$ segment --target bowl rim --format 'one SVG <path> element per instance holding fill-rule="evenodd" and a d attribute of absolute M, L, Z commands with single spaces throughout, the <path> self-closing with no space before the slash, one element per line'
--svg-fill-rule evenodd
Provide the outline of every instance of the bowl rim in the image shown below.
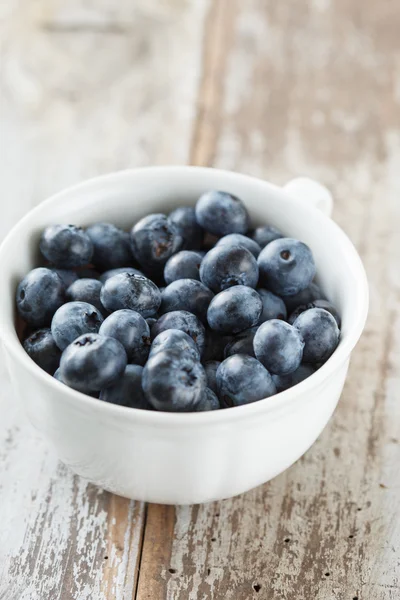
<path fill-rule="evenodd" d="M 107 403 L 72 389 L 60 382 L 36 365 L 24 350 L 16 332 L 13 320 L 1 318 L 3 310 L 2 301 L 0 296 L 0 320 L 4 325 L 0 338 L 14 359 L 33 376 L 40 379 L 44 385 L 50 386 L 56 395 L 62 392 L 63 400 L 75 405 L 78 409 L 86 407 L 109 416 L 119 417 L 148 425 L 161 426 L 159 425 L 196 426 L 224 424 L 245 418 L 255 418 L 261 414 L 271 413 L 285 408 L 295 402 L 299 396 L 306 397 L 308 393 L 322 384 L 347 361 L 364 328 L 368 312 L 369 300 L 369 290 L 367 278 L 363 264 L 353 244 L 341 228 L 331 219 L 315 208 L 300 199 L 296 203 L 306 213 L 318 213 L 320 219 L 331 231 L 330 239 L 334 237 L 337 243 L 343 246 L 352 270 L 356 274 L 355 287 L 359 289 L 356 295 L 358 320 L 351 324 L 345 338 L 341 338 L 339 345 L 327 362 L 308 378 L 289 389 L 258 401 L 244 405 L 215 411 L 193 412 L 177 412 L 149 411 Z M 46 199 L 31 210 L 15 224 L 6 236 L 0 246 L 0 256 L 10 240 L 29 224 L 31 218 L 51 205 L 63 202 L 69 195 L 94 185 L 112 182 L 126 176 L 132 177 L 146 173 L 150 176 L 168 173 L 173 177 L 213 173 L 218 176 L 231 178 L 249 185 L 260 185 L 288 198 L 289 194 L 280 187 L 260 178 L 232 171 L 207 167 L 167 165 L 120 170 L 88 179 L 64 189 Z"/>

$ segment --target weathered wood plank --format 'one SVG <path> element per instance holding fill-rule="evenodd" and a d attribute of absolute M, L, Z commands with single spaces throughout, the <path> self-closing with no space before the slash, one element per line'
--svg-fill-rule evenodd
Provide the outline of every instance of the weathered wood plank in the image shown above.
<path fill-rule="evenodd" d="M 172 550 L 169 535 L 160 528 L 157 540 L 169 549 L 151 564 L 150 542 L 146 556 L 146 536 L 142 560 L 147 559 L 145 582 L 158 581 L 152 589 L 152 599 L 184 600 L 201 598 L 230 599 L 327 599 L 394 600 L 400 593 L 400 533 L 397 516 L 400 510 L 399 445 L 400 415 L 398 388 L 400 375 L 398 342 L 400 283 L 398 275 L 399 254 L 400 136 L 398 125 L 399 104 L 396 31 L 400 28 L 400 18 L 394 1 L 379 3 L 373 1 L 276 3 L 245 0 L 228 20 L 228 27 L 234 26 L 234 34 L 224 31 L 224 22 L 209 24 L 213 47 L 207 49 L 192 156 L 193 162 L 236 169 L 281 182 L 298 174 L 310 174 L 330 186 L 336 199 L 335 218 L 354 240 L 365 262 L 371 286 L 371 312 L 364 337 L 355 352 L 344 394 L 335 416 L 317 443 L 296 465 L 270 483 L 243 496 L 221 503 L 176 509 Z M 214 73 L 223 71 L 227 64 L 226 77 L 211 90 Z M 140 577 L 138 598 L 149 598 Z M 162 507 L 154 509 L 154 525 L 161 520 Z"/>
<path fill-rule="evenodd" d="M 191 142 L 191 125 L 195 112 L 200 70 L 202 29 L 208 6 L 207 0 L 171 0 L 162 3 L 142 1 L 98 2 L 43 0 L 34 3 L 24 0 L 7 2 L 1 9 L 1 54 L 0 177 L 3 197 L 0 239 L 29 208 L 50 194 L 81 179 L 117 169 L 150 164 L 187 163 Z M 0 512 L 3 518 L 0 533 L 0 597 L 6 600 L 111 599 L 131 599 L 135 593 L 144 521 L 144 505 L 112 496 L 75 477 L 57 461 L 54 454 L 27 424 L 15 403 L 5 371 L 1 364 L 0 411 Z"/>

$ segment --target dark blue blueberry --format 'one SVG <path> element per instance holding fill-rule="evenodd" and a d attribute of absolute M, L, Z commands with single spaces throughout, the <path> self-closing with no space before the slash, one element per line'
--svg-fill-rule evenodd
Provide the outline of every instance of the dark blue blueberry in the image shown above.
<path fill-rule="evenodd" d="M 328 311 L 335 319 L 340 330 L 341 324 L 341 317 L 338 311 L 334 305 L 328 301 L 324 299 L 316 299 L 313 303 L 312 301 L 312 306 L 309 308 L 320 308 Z"/>
<path fill-rule="evenodd" d="M 284 391 L 296 385 L 307 378 L 315 372 L 315 369 L 310 365 L 305 364 L 301 364 L 296 370 L 289 374 L 285 375 L 273 375 L 272 377 L 278 392 Z"/>
<path fill-rule="evenodd" d="M 176 280 L 185 279 L 191 279 L 200 280 L 199 270 L 202 260 L 202 256 L 196 252 L 192 251 L 183 250 L 169 258 L 164 269 L 164 278 L 167 284 L 169 284 Z"/>
<path fill-rule="evenodd" d="M 206 411 L 217 410 L 221 408 L 220 405 L 219 400 L 215 393 L 211 389 L 207 387 L 202 397 L 196 405 L 193 410 L 193 412 L 201 412 Z"/>
<path fill-rule="evenodd" d="M 290 238 L 282 238 L 270 242 L 261 252 L 258 258 L 258 263 L 260 271 L 260 280 L 266 287 L 276 294 L 283 296 L 291 296 L 297 294 L 309 286 L 315 274 L 316 269 L 312 253 L 309 247 L 301 241 Z"/>
<path fill-rule="evenodd" d="M 324 363 L 332 354 L 338 345 L 340 336 L 340 332 L 335 319 L 331 313 L 321 308 L 312 308 L 300 314 L 292 326 L 298 330 L 304 341 L 303 361 L 307 363 Z"/>
<path fill-rule="evenodd" d="M 188 279 L 181 279 L 173 282 L 165 288 L 162 294 L 162 301 L 160 311 L 162 314 L 178 310 L 185 310 L 194 314 L 202 321 L 206 322 L 208 307 L 214 295 L 204 284 L 199 281 Z"/>
<path fill-rule="evenodd" d="M 75 387 L 76 390 L 86 394 L 94 398 L 99 398 L 99 391 L 90 391 L 86 389 L 82 389 L 82 390 L 77 387 Z M 53 377 L 65 385 L 67 385 L 63 380 L 61 375 L 61 371 L 60 367 L 59 367 L 54 374 Z"/>
<path fill-rule="evenodd" d="M 23 346 L 25 350 L 35 363 L 49 374 L 53 375 L 58 368 L 61 355 L 61 353 L 54 341 L 50 328 L 43 328 L 33 333 L 24 341 Z"/>
<path fill-rule="evenodd" d="M 138 312 L 145 318 L 155 315 L 160 307 L 161 301 L 161 295 L 157 286 L 149 279 L 142 275 L 138 275 L 127 273 L 120 273 L 109 279 L 103 285 L 100 297 L 102 303 L 107 310 L 111 312 L 121 309 L 130 309 Z"/>
<path fill-rule="evenodd" d="M 131 274 L 143 276 L 143 273 L 139 270 L 135 268 L 131 267 L 120 267 L 122 268 L 117 268 L 106 271 L 100 276 L 100 280 L 103 284 L 109 279 L 110 279 L 116 275 L 118 275 L 122 273 L 126 273 Z"/>
<path fill-rule="evenodd" d="M 162 273 L 165 264 L 169 258 L 181 248 L 183 240 L 176 225 L 163 214 L 151 214 L 140 220 L 131 230 L 131 245 L 132 251 L 136 259 L 142 267 L 149 271 L 153 271 L 156 273 Z"/>
<path fill-rule="evenodd" d="M 298 306 L 308 304 L 318 299 L 323 299 L 325 297 L 319 286 L 313 282 L 308 286 L 308 287 L 301 291 L 297 294 L 292 296 L 285 296 L 283 299 L 285 303 L 287 310 L 287 314 L 291 314 Z"/>
<path fill-rule="evenodd" d="M 255 335 L 253 344 L 256 357 L 272 374 L 285 375 L 294 371 L 299 367 L 302 360 L 304 344 L 302 337 L 294 327 L 281 320 L 271 319 L 260 326 Z"/>
<path fill-rule="evenodd" d="M 330 312 L 335 319 L 339 328 L 340 328 L 341 324 L 341 319 L 339 314 L 335 307 L 327 300 L 322 299 L 320 300 L 316 300 L 308 304 L 299 306 L 293 311 L 288 320 L 289 324 L 293 324 L 294 322 L 301 313 L 312 308 L 321 308 Z"/>
<path fill-rule="evenodd" d="M 187 311 L 180 310 L 167 313 L 160 317 L 152 329 L 152 336 L 154 338 L 162 332 L 171 329 L 178 329 L 188 334 L 196 343 L 202 356 L 205 345 L 205 328 L 199 319 L 193 314 Z"/>
<path fill-rule="evenodd" d="M 151 343 L 150 334 L 150 329 L 145 319 L 137 312 L 127 309 L 122 309 L 114 312 L 104 320 L 100 328 L 99 333 L 103 335 L 117 339 L 124 347 L 128 357 L 128 361 L 140 365 L 144 365 L 148 357 Z"/>
<path fill-rule="evenodd" d="M 184 206 L 176 209 L 169 214 L 169 219 L 176 227 L 183 240 L 182 248 L 189 250 L 195 250 L 200 248 L 202 244 L 204 232 L 198 224 L 196 220 L 195 209 L 191 207 Z"/>
<path fill-rule="evenodd" d="M 56 344 L 62 351 L 77 338 L 83 334 L 90 333 L 97 333 L 103 321 L 103 317 L 96 307 L 86 302 L 68 302 L 59 308 L 54 315 L 51 325 L 51 331 Z"/>
<path fill-rule="evenodd" d="M 178 352 L 160 351 L 152 355 L 144 367 L 142 384 L 145 395 L 150 404 L 157 410 L 172 412 L 186 412 L 194 410 L 196 406 L 203 396 L 206 388 L 206 375 L 201 364 L 187 355 Z"/>
<path fill-rule="evenodd" d="M 206 340 L 204 352 L 202 358 L 203 362 L 212 361 L 222 361 L 224 358 L 224 349 L 227 344 L 232 340 L 232 336 L 228 335 L 223 336 L 216 332 L 211 329 L 207 328 L 206 331 Z"/>
<path fill-rule="evenodd" d="M 204 363 L 204 367 L 207 379 L 207 386 L 216 394 L 218 394 L 218 390 L 216 378 L 216 374 L 221 362 L 216 360 L 212 361 L 208 361 Z"/>
<path fill-rule="evenodd" d="M 132 365 L 128 364 L 120 378 L 116 382 L 106 389 L 101 391 L 100 396 L 100 400 L 114 404 L 127 407 L 148 410 L 153 409 L 145 397 L 142 388 L 142 377 L 143 367 L 136 365 Z"/>
<path fill-rule="evenodd" d="M 150 355 L 151 356 L 158 352 L 175 352 L 182 353 L 189 356 L 195 360 L 200 361 L 200 352 L 198 346 L 190 336 L 182 330 L 174 329 L 167 329 L 156 336 L 151 346 Z"/>
<path fill-rule="evenodd" d="M 93 225 L 87 228 L 86 232 L 92 242 L 94 250 L 92 258 L 92 262 L 99 270 L 104 271 L 120 267 L 128 266 L 132 264 L 133 258 L 130 246 L 130 238 L 128 233 L 120 229 L 111 223 L 101 222 Z"/>
<path fill-rule="evenodd" d="M 61 279 L 66 289 L 71 285 L 78 279 L 78 275 L 75 271 L 66 269 L 51 269 L 56 272 Z"/>
<path fill-rule="evenodd" d="M 266 398 L 275 394 L 276 390 L 275 385 L 270 374 L 264 366 L 256 359 L 247 355 L 236 354 L 223 361 L 217 371 L 217 382 L 219 393 L 220 402 L 223 407 L 229 407 L 238 406 L 250 403 Z"/>
<path fill-rule="evenodd" d="M 260 297 L 254 289 L 244 286 L 238 285 L 223 291 L 216 295 L 211 302 L 208 309 L 207 316 L 208 324 L 213 330 L 223 334 L 235 334 L 250 328 L 258 324 L 262 310 L 262 302 Z"/>
<path fill-rule="evenodd" d="M 86 302 L 93 305 L 101 312 L 105 312 L 104 308 L 100 300 L 100 293 L 102 288 L 102 284 L 99 280 L 83 278 L 84 279 L 78 279 L 67 288 L 66 296 L 68 301 L 79 301 Z"/>
<path fill-rule="evenodd" d="M 261 250 L 260 246 L 256 242 L 250 238 L 244 235 L 236 233 L 232 233 L 220 238 L 216 244 L 217 247 L 221 246 L 240 247 L 244 247 L 252 253 L 255 258 L 257 258 Z"/>
<path fill-rule="evenodd" d="M 91 240 L 87 234 L 82 228 L 72 225 L 67 225 L 55 224 L 47 227 L 42 234 L 40 241 L 40 250 L 44 257 L 58 268 L 69 269 L 85 265 L 91 262 L 93 251 L 93 245 Z"/>
<path fill-rule="evenodd" d="M 196 219 L 200 226 L 208 232 L 221 236 L 231 233 L 240 233 L 245 234 L 249 227 L 249 216 L 246 208 L 240 199 L 226 192 L 220 191 L 210 191 L 203 194 L 199 199 L 196 205 Z"/>
<path fill-rule="evenodd" d="M 29 272 L 19 284 L 17 288 L 16 297 L 17 308 L 20 315 L 27 323 L 35 327 L 41 327 L 49 324 L 55 312 L 65 301 L 65 288 L 62 281 L 55 271 L 45 268 L 36 268 Z"/>
<path fill-rule="evenodd" d="M 61 357 L 59 376 L 62 382 L 76 390 L 87 393 L 103 390 L 113 384 L 123 375 L 127 362 L 127 357 L 124 348 L 116 339 L 89 332 L 77 338 L 66 348 Z"/>
<path fill-rule="evenodd" d="M 234 247 L 224 245 L 215 247 L 207 253 L 202 262 L 200 268 L 200 280 L 210 289 L 217 293 L 223 290 L 236 285 L 242 285 L 255 288 L 258 282 L 259 272 L 257 262 L 253 255 L 246 249 L 240 246 Z"/>
<path fill-rule="evenodd" d="M 224 359 L 235 354 L 245 354 L 254 357 L 253 341 L 257 330 L 259 326 L 255 326 L 236 335 L 226 346 L 224 352 Z"/>
<path fill-rule="evenodd" d="M 268 290 L 262 288 L 258 288 L 257 291 L 261 298 L 263 306 L 263 310 L 260 319 L 260 324 L 268 320 L 273 319 L 279 319 L 286 320 L 287 316 L 287 312 L 285 304 L 283 300 Z"/>
<path fill-rule="evenodd" d="M 259 245 L 261 249 L 271 242 L 275 240 L 283 237 L 282 233 L 279 230 L 272 226 L 262 226 L 258 227 L 252 232 L 251 236 L 254 241 Z"/>

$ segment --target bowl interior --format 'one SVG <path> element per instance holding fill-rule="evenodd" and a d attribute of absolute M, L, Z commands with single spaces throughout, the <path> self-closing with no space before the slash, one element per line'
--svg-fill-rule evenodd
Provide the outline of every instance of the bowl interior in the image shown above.
<path fill-rule="evenodd" d="M 364 324 L 360 322 L 360 313 L 366 312 L 367 292 L 363 267 L 351 243 L 342 231 L 329 219 L 305 203 L 290 197 L 279 188 L 261 180 L 234 173 L 216 170 L 186 167 L 166 167 L 127 171 L 91 180 L 61 193 L 39 206 L 18 223 L 3 243 L 0 253 L 2 293 L 0 297 L 0 318 L 3 326 L 10 334 L 15 332 L 14 294 L 17 283 L 32 268 L 38 265 L 38 239 L 44 227 L 52 223 L 70 223 L 85 226 L 97 221 L 108 220 L 128 230 L 140 218 L 152 212 L 167 212 L 180 205 L 194 205 L 200 194 L 210 189 L 220 189 L 233 193 L 241 198 L 249 210 L 253 225 L 270 224 L 279 228 L 288 236 L 298 238 L 307 243 L 313 251 L 317 267 L 317 278 L 326 295 L 340 310 L 342 318 L 342 345 L 351 333 L 357 338 Z M 359 331 L 355 332 L 355 323 L 358 323 Z"/>

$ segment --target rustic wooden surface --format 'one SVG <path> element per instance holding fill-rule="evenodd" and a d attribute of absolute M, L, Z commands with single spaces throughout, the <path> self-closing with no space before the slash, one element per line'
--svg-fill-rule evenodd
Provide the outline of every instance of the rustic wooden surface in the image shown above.
<path fill-rule="evenodd" d="M 371 310 L 365 333 L 356 349 L 339 409 L 317 443 L 296 465 L 269 483 L 233 500 L 192 507 L 146 506 L 107 494 L 71 474 L 26 422 L 14 400 L 2 360 L 0 366 L 0 599 L 5 600 L 248 600 L 394 600 L 400 597 L 400 248 L 400 66 L 398 50 L 400 12 L 397 0 L 300 0 L 289 2 L 266 0 L 118 0 L 9 0 L 0 4 L 0 127 L 1 237 L 26 210 L 59 188 L 93 175 L 131 166 L 187 162 L 239 170 L 281 183 L 298 174 L 312 175 L 330 187 L 336 200 L 334 217 L 355 243 L 365 263 L 371 287 Z"/>

